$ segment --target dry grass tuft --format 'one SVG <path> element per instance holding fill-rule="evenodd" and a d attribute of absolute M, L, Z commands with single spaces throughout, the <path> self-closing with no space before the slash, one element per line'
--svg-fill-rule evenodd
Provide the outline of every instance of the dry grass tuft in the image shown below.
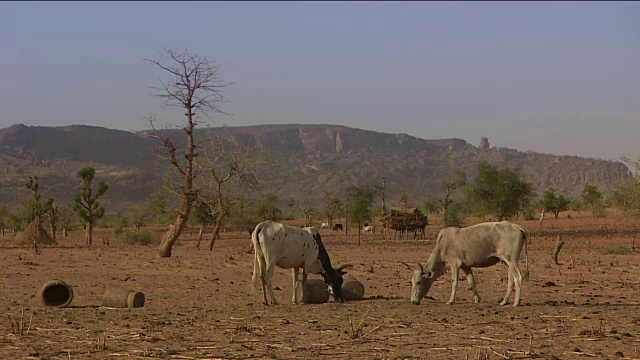
<path fill-rule="evenodd" d="M 28 335 L 31 325 L 33 317 L 33 314 L 30 316 L 28 324 L 26 323 L 24 315 L 24 307 L 21 312 L 20 318 L 14 321 L 9 314 L 7 314 L 10 324 L 11 329 L 11 333 L 15 335 L 22 336 Z"/>

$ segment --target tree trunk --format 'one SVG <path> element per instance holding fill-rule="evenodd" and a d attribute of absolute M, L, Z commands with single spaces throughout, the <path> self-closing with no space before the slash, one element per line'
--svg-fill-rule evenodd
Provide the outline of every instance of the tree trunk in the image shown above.
<path fill-rule="evenodd" d="M 91 222 L 86 222 L 85 225 L 85 237 L 86 245 L 92 245 L 92 227 L 93 227 Z"/>
<path fill-rule="evenodd" d="M 209 249 L 211 251 L 212 251 L 215 243 L 215 241 L 218 237 L 221 226 L 221 216 L 218 216 L 216 219 L 216 223 L 215 223 L 211 238 Z"/>
<path fill-rule="evenodd" d="M 200 226 L 198 234 L 198 239 L 196 244 L 196 248 L 199 248 L 203 235 L 204 229 L 205 231 L 205 226 L 201 225 L 203 226 Z"/>
<path fill-rule="evenodd" d="M 63 230 L 63 234 L 66 238 L 68 236 L 68 232 L 67 227 L 64 227 Z"/>
<path fill-rule="evenodd" d="M 56 229 L 54 221 L 50 222 L 51 234 L 51 238 L 52 236 L 53 243 L 57 243 L 56 238 Z"/>
<path fill-rule="evenodd" d="M 163 237 L 157 254 L 158 257 L 171 257 L 172 252 L 172 248 L 175 243 L 178 239 L 187 224 L 188 218 L 182 215 L 183 213 L 181 212 L 170 226 L 168 230 Z"/>

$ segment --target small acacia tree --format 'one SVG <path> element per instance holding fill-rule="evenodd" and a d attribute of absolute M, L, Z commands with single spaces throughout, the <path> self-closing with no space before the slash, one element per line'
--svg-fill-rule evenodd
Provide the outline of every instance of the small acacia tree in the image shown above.
<path fill-rule="evenodd" d="M 602 209 L 602 205 L 603 195 L 598 189 L 596 185 L 586 184 L 582 192 L 582 196 L 584 203 L 589 205 L 591 209 L 594 216 L 598 215 Z"/>
<path fill-rule="evenodd" d="M 567 199 L 562 195 L 557 196 L 555 193 L 555 189 L 551 188 L 546 190 L 543 196 L 542 205 L 545 211 L 549 211 L 553 213 L 556 220 L 558 217 L 560 212 L 565 211 L 569 208 L 570 200 Z"/>
<path fill-rule="evenodd" d="M 202 175 L 197 183 L 199 194 L 199 201 L 205 205 L 211 215 L 213 224 L 213 230 L 210 241 L 209 250 L 213 250 L 214 245 L 221 229 L 222 223 L 228 216 L 231 209 L 239 199 L 241 193 L 257 190 L 258 178 L 253 169 L 258 161 L 253 158 L 253 149 L 245 146 L 234 140 L 226 141 L 219 136 L 215 136 L 203 145 L 203 155 L 196 162 L 196 166 Z"/>
<path fill-rule="evenodd" d="M 191 218 L 192 221 L 199 225 L 198 240 L 197 238 L 196 247 L 199 248 L 204 232 L 207 226 L 211 224 L 215 220 L 210 209 L 209 205 L 204 202 L 200 201 L 196 201 L 193 206 Z"/>
<path fill-rule="evenodd" d="M 144 61 L 161 69 L 170 77 L 169 81 L 160 81 L 160 86 L 152 87 L 152 95 L 162 100 L 165 106 L 184 110 L 185 120 L 181 126 L 186 136 L 186 143 L 183 154 L 179 154 L 178 150 L 167 132 L 157 131 L 154 117 L 146 118 L 154 132 L 153 136 L 165 150 L 164 158 L 176 171 L 179 176 L 181 201 L 176 217 L 163 237 L 158 252 L 158 257 L 170 257 L 173 246 L 180 236 L 188 222 L 192 206 L 197 197 L 197 192 L 194 187 L 193 182 L 197 174 L 194 170 L 194 162 L 196 145 L 194 139 L 194 130 L 200 120 L 206 118 L 211 119 L 212 113 L 222 113 L 217 104 L 226 101 L 222 95 L 223 89 L 228 85 L 221 82 L 218 66 L 205 57 L 193 54 L 187 50 L 180 53 L 165 49 L 158 60 L 146 59 Z"/>
<path fill-rule="evenodd" d="M 612 201 L 624 211 L 633 213 L 640 214 L 640 177 L 636 176 L 625 179 L 625 182 L 613 191 L 611 195 Z"/>
<path fill-rule="evenodd" d="M 97 189 L 93 189 L 93 182 L 95 174 L 95 169 L 91 167 L 86 167 L 81 169 L 77 172 L 77 176 L 82 179 L 82 186 L 79 192 L 76 192 L 74 196 L 74 209 L 80 218 L 85 221 L 85 241 L 87 245 L 92 245 L 92 234 L 93 226 L 96 221 L 104 216 L 105 211 L 104 207 L 100 207 L 100 203 L 96 200 L 107 192 L 108 188 L 109 188 L 107 184 L 99 181 Z"/>
<path fill-rule="evenodd" d="M 470 200 L 480 204 L 487 210 L 496 213 L 501 222 L 505 217 L 516 215 L 518 211 L 525 208 L 530 202 L 533 197 L 533 188 L 531 184 L 520 179 L 517 169 L 513 170 L 507 168 L 500 170 L 486 162 L 483 162 L 478 165 L 475 181 L 468 190 L 467 195 Z"/>
<path fill-rule="evenodd" d="M 443 180 L 442 185 L 445 191 L 443 197 L 438 201 L 442 207 L 443 221 L 443 227 L 455 226 L 459 226 L 461 222 L 457 214 L 457 210 L 453 209 L 449 210 L 449 206 L 453 203 L 452 194 L 458 189 L 464 187 L 467 183 L 466 177 L 464 172 L 458 171 L 454 180 L 444 181 Z"/>
<path fill-rule="evenodd" d="M 64 237 L 68 236 L 68 231 L 71 224 L 74 213 L 74 207 L 70 204 L 65 204 L 65 206 L 58 208 L 58 216 L 56 217 L 57 223 L 61 226 Z"/>
<path fill-rule="evenodd" d="M 327 189 L 323 189 L 325 196 L 325 202 L 324 206 L 322 210 L 322 214 L 326 217 L 329 227 L 333 228 L 333 220 L 341 214 L 343 207 L 342 201 L 338 198 L 333 196 L 333 194 Z"/>
<path fill-rule="evenodd" d="M 372 212 L 371 208 L 373 203 L 374 197 L 378 190 L 367 185 L 355 186 L 356 185 L 348 187 L 347 192 L 347 207 L 346 216 L 349 221 L 357 223 L 358 227 L 358 243 L 360 246 L 361 240 L 361 232 L 360 230 L 363 223 L 372 218 Z"/>
<path fill-rule="evenodd" d="M 39 182 L 37 176 L 30 177 L 28 182 L 25 185 L 26 188 L 30 189 L 33 193 L 31 198 L 27 201 L 25 209 L 25 218 L 29 223 L 36 219 L 36 218 L 40 220 L 41 217 L 49 212 L 53 205 L 53 198 L 50 198 L 46 201 L 41 201 L 42 196 L 39 189 Z"/>

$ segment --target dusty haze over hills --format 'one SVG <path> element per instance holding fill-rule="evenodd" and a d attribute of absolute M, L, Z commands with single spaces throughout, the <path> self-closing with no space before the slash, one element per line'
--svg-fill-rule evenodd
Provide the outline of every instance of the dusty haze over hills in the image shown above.
<path fill-rule="evenodd" d="M 158 85 L 159 79 L 169 80 L 166 74 L 142 62 L 142 58 L 154 58 L 164 48 L 180 51 L 187 49 L 218 63 L 223 80 L 234 83 L 224 91 L 229 101 L 221 106 L 228 115 L 215 115 L 216 125 L 245 126 L 265 124 L 332 124 L 386 133 L 404 133 L 424 139 L 461 138 L 477 147 L 480 137 L 488 137 L 493 145 L 534 152 L 618 160 L 624 154 L 640 155 L 637 136 L 640 132 L 640 41 L 640 2 L 190 2 L 186 7 L 184 2 L 0 2 L 0 129 L 16 123 L 46 126 L 82 124 L 133 131 L 147 127 L 137 117 L 155 114 L 171 124 L 181 120 L 183 112 L 164 109 L 158 100 L 149 96 L 147 86 Z M 187 18 L 189 26 L 180 25 Z"/>
<path fill-rule="evenodd" d="M 327 188 L 340 197 L 348 186 L 365 184 L 378 185 L 386 178 L 387 206 L 398 206 L 398 197 L 403 190 L 410 194 L 413 205 L 418 205 L 425 195 L 440 196 L 443 190 L 442 180 L 452 180 L 456 170 L 463 170 L 471 181 L 478 163 L 484 160 L 499 167 L 521 168 L 524 179 L 534 185 L 539 195 L 551 186 L 560 193 L 578 200 L 585 184 L 595 184 L 606 194 L 632 174 L 623 163 L 595 159 L 528 152 L 491 146 L 489 139 L 475 145 L 459 139 L 424 140 L 404 134 L 381 133 L 335 125 L 301 125 L 289 124 L 197 129 L 196 136 L 203 137 L 220 136 L 225 139 L 234 139 L 270 155 L 274 165 L 260 167 L 263 188 L 273 191 L 279 196 L 281 207 L 290 196 L 304 200 L 310 206 L 319 208 L 324 200 L 322 188 Z M 105 204 L 120 206 L 140 203 L 148 199 L 152 190 L 150 182 L 163 172 L 154 166 L 153 143 L 145 131 L 136 133 L 90 126 L 40 127 L 16 125 L 0 130 L 0 184 L 3 188 L 0 203 L 17 205 L 16 199 L 27 195 L 24 185 L 30 175 L 38 175 L 44 195 L 57 198 L 60 203 L 70 202 L 79 185 L 74 173 L 84 165 L 97 168 L 97 178 L 110 184 L 111 188 L 104 200 Z M 183 131 L 171 130 L 178 146 L 183 140 Z"/>

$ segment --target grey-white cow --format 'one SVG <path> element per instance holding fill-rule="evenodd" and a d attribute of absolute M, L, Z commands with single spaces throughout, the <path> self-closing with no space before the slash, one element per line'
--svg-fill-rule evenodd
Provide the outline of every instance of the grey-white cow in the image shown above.
<path fill-rule="evenodd" d="M 252 234 L 252 243 L 255 251 L 254 266 L 252 281 L 254 289 L 259 275 L 261 280 L 264 299 L 264 304 L 269 304 L 267 297 L 267 290 L 271 298 L 271 304 L 277 304 L 272 285 L 272 276 L 275 266 L 285 269 L 292 268 L 293 304 L 298 302 L 297 295 L 299 267 L 303 269 L 302 284 L 304 288 L 308 273 L 320 273 L 323 277 L 329 291 L 337 301 L 344 302 L 342 291 L 343 277 L 346 272 L 342 270 L 352 265 L 346 264 L 334 269 L 331 264 L 329 256 L 322 242 L 321 237 L 317 229 L 313 227 L 299 228 L 278 223 L 270 220 L 266 220 L 258 224 Z"/>
<path fill-rule="evenodd" d="M 459 272 L 460 267 L 465 272 L 477 304 L 480 300 L 472 270 L 473 267 L 486 267 L 494 265 L 501 261 L 505 262 L 508 266 L 508 287 L 501 305 L 507 305 L 514 284 L 515 286 L 515 295 L 514 306 L 519 305 L 522 276 L 518 267 L 518 260 L 523 244 L 525 245 L 526 265 L 526 271 L 528 275 L 528 260 L 526 240 L 526 233 L 522 227 L 506 221 L 500 222 L 487 222 L 464 228 L 449 227 L 441 230 L 438 235 L 436 245 L 424 267 L 418 262 L 419 268 L 414 268 L 405 263 L 410 268 L 415 270 L 413 275 L 411 301 L 415 304 L 419 304 L 421 299 L 426 296 L 434 281 L 445 273 L 445 264 L 449 265 L 452 275 L 452 292 L 447 304 L 452 304 L 455 298 Z"/>

